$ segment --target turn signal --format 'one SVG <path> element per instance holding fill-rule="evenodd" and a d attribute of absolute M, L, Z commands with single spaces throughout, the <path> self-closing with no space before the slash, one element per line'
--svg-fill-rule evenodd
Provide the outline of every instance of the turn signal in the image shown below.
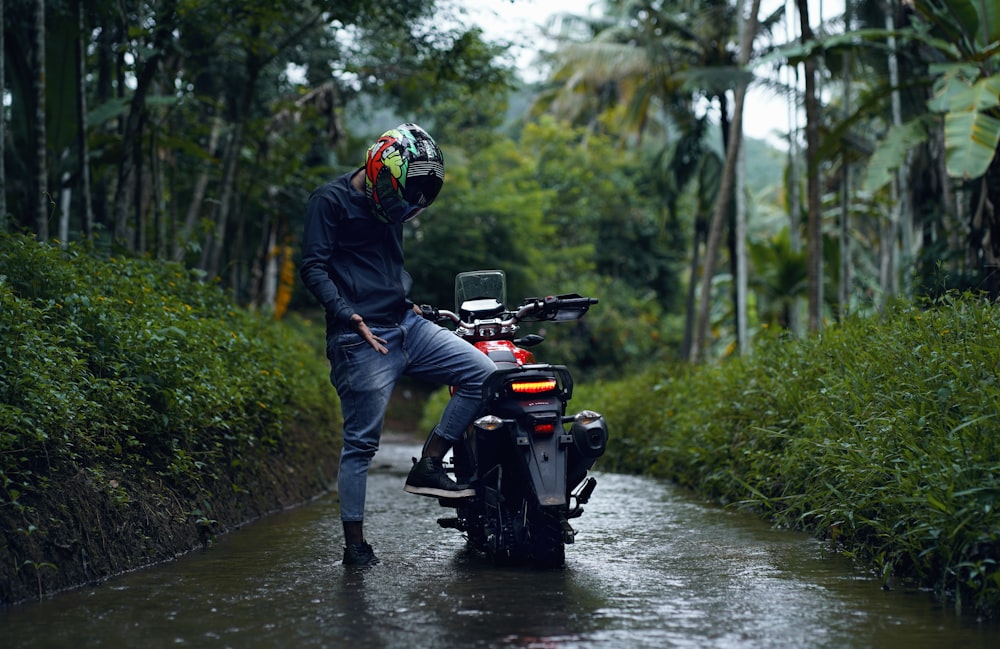
<path fill-rule="evenodd" d="M 544 379 L 528 381 L 515 381 L 510 384 L 511 390 L 516 393 L 533 394 L 537 394 L 551 391 L 556 389 L 557 383 L 556 379 L 551 378 L 549 379 Z"/>
<path fill-rule="evenodd" d="M 494 431 L 502 428 L 504 424 L 503 420 L 496 416 L 492 415 L 488 415 L 477 419 L 473 424 L 478 428 L 485 431 Z"/>
<path fill-rule="evenodd" d="M 583 410 L 576 414 L 574 418 L 575 422 L 584 425 L 588 425 L 602 418 L 602 415 L 591 410 Z"/>

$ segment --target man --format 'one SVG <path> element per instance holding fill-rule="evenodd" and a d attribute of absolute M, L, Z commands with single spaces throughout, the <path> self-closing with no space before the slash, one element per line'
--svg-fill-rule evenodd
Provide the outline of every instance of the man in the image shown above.
<path fill-rule="evenodd" d="M 362 533 L 368 467 L 378 448 L 385 411 L 395 383 L 403 374 L 430 381 L 459 386 L 423 447 L 421 460 L 412 467 L 404 487 L 407 492 L 443 498 L 463 498 L 474 494 L 470 486 L 457 484 L 443 471 L 442 458 L 481 410 L 481 385 L 496 368 L 490 359 L 453 333 L 421 317 L 409 297 L 412 280 L 403 267 L 403 224 L 432 203 L 443 185 L 444 161 L 440 150 L 430 135 L 417 125 L 407 123 L 385 133 L 369 148 L 365 166 L 340 176 L 316 189 L 308 202 L 300 274 L 305 284 L 327 311 L 327 355 L 331 365 L 331 380 L 340 398 L 344 422 L 338 484 L 345 541 L 343 564 L 369 566 L 379 562 Z"/>

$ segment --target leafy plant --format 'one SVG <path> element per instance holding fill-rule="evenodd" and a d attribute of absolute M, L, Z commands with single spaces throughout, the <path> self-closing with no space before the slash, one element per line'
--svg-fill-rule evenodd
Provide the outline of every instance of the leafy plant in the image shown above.
<path fill-rule="evenodd" d="M 237 307 L 217 285 L 182 267 L 144 259 L 102 258 L 81 244 L 61 247 L 18 236 L 0 237 L 0 524 L 30 531 L 20 552 L 36 567 L 58 562 L 32 553 L 67 525 L 51 513 L 69 498 L 89 498 L 107 511 L 126 512 L 143 496 L 140 485 L 156 484 L 157 494 L 169 493 L 177 503 L 196 498 L 200 504 L 217 496 L 217 484 L 225 484 L 227 493 L 267 489 L 261 463 L 290 452 L 287 431 L 293 427 L 309 429 L 316 451 L 335 448 L 339 410 L 317 342 L 323 338 L 322 328 L 299 323 L 295 328 Z M 10 594 L 0 587 L 0 601 Z"/>
<path fill-rule="evenodd" d="M 978 179 L 986 173 L 995 156 L 1000 139 L 1000 57 L 1000 11 L 995 3 L 972 0 L 916 0 L 913 4 L 920 17 L 911 28 L 901 31 L 899 36 L 916 39 L 935 54 L 939 61 L 930 66 L 933 82 L 933 97 L 927 104 L 932 113 L 943 116 L 947 171 L 951 177 L 965 179 Z M 905 158 L 905 152 L 925 142 L 932 124 L 923 115 L 893 128 L 873 157 L 865 183 L 866 190 L 871 191 L 883 186 L 891 180 L 890 172 Z"/>
<path fill-rule="evenodd" d="M 934 588 L 941 598 L 993 615 L 1000 613 L 1000 572 L 995 561 L 1000 548 L 1000 472 L 1000 441 L 994 433 L 1000 414 L 1000 383 L 994 369 L 1000 365 L 1000 311 L 976 297 L 949 295 L 922 308 L 899 302 L 881 318 L 854 318 L 811 339 L 793 342 L 780 333 L 763 336 L 749 357 L 733 358 L 720 365 L 695 368 L 664 366 L 621 382 L 581 386 L 575 397 L 607 416 L 613 438 L 599 468 L 646 473 L 668 478 L 726 504 L 755 510 L 779 525 L 809 530 L 824 538 L 882 578 Z"/>

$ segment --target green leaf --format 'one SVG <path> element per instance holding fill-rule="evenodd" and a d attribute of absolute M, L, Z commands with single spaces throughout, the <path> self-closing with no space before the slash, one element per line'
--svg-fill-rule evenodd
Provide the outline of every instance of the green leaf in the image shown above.
<path fill-rule="evenodd" d="M 967 37 L 976 48 L 983 48 L 1000 40 L 1000 4 L 992 0 L 916 0 L 915 7 L 919 12 L 929 17 L 953 40 L 961 36 Z"/>
<path fill-rule="evenodd" d="M 931 494 L 927 494 L 927 499 L 929 504 L 936 509 L 947 514 L 951 512 L 948 506 L 940 500 L 936 498 Z"/>
<path fill-rule="evenodd" d="M 971 111 L 975 110 L 980 111 L 988 110 L 1000 104 L 1000 74 L 978 80 L 966 90 L 952 94 L 949 101 L 951 112 Z"/>
<path fill-rule="evenodd" d="M 975 179 L 984 175 L 993 159 L 1000 139 L 1000 120 L 976 111 L 952 112 L 945 115 L 945 134 L 946 164 L 949 175 L 954 178 Z"/>
<path fill-rule="evenodd" d="M 897 127 L 892 127 L 885 138 L 870 158 L 866 176 L 863 183 L 863 190 L 870 193 L 876 192 L 891 182 L 897 169 L 901 166 L 905 159 L 908 151 L 923 143 L 927 138 L 927 130 L 922 120 L 918 118 Z"/>
<path fill-rule="evenodd" d="M 89 112 L 86 118 L 87 127 L 90 128 L 101 126 L 111 120 L 123 115 L 128 110 L 128 99 L 124 97 L 116 97 L 95 108 Z"/>
<path fill-rule="evenodd" d="M 987 1 L 979 4 L 978 7 L 983 13 L 980 17 L 981 25 L 980 32 L 977 36 L 981 38 L 985 35 L 985 43 L 996 44 L 1000 39 L 1000 3 Z"/>
<path fill-rule="evenodd" d="M 970 91 L 970 85 L 979 75 L 980 71 L 976 65 L 960 63 L 961 64 L 938 64 L 930 67 L 933 75 L 941 75 L 934 81 L 934 97 L 927 102 L 928 108 L 935 112 L 945 113 L 953 109 L 954 98 Z"/>

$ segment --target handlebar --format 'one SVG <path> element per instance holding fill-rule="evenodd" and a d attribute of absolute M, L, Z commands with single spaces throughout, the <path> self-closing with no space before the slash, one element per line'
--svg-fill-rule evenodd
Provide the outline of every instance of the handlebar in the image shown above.
<path fill-rule="evenodd" d="M 516 311 L 504 313 L 498 324 L 502 327 L 511 327 L 531 316 L 536 316 L 538 321 L 551 320 L 567 320 L 578 319 L 584 315 L 591 305 L 597 304 L 599 300 L 595 298 L 584 297 L 574 294 L 556 296 L 547 296 L 543 298 L 530 298 L 526 300 L 518 307 Z M 460 328 L 472 329 L 477 325 L 473 322 L 463 322 L 458 314 L 446 309 L 436 309 L 428 305 L 419 305 L 423 317 L 435 321 L 450 321 Z"/>

